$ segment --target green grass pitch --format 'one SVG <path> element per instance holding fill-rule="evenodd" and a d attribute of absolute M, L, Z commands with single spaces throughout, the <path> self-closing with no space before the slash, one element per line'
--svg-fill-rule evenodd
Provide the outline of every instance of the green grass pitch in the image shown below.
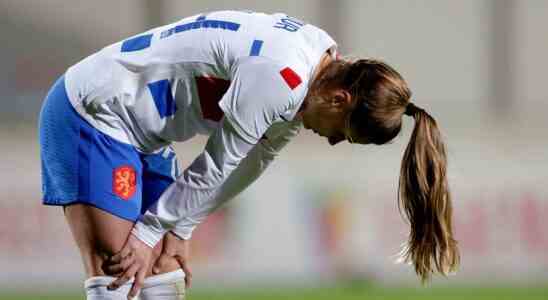
<path fill-rule="evenodd" d="M 394 300 L 398 299 L 413 300 L 518 300 L 548 300 L 548 284 L 547 286 L 525 287 L 469 287 L 429 288 L 400 288 L 378 287 L 340 287 L 317 289 L 292 289 L 242 290 L 229 290 L 225 292 L 218 290 L 214 292 L 198 289 L 194 289 L 189 292 L 186 299 L 191 300 L 311 300 Z M 56 300 L 85 299 L 82 293 L 75 292 L 71 293 L 45 293 L 35 292 L 31 294 L 19 293 L 8 294 L 0 292 L 0 300 Z"/>

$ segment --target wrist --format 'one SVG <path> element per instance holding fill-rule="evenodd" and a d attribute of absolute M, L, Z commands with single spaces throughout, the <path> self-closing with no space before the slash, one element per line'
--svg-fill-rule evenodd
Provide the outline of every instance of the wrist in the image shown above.
<path fill-rule="evenodd" d="M 133 228 L 131 232 L 132 235 L 151 248 L 154 248 L 157 243 L 161 240 L 166 232 L 166 230 L 162 229 L 155 228 L 151 226 L 147 225 L 140 221 L 138 221 Z"/>

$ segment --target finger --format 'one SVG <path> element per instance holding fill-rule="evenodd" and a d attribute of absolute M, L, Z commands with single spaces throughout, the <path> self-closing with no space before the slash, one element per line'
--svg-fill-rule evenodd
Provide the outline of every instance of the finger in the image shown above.
<path fill-rule="evenodd" d="M 120 263 L 112 265 L 104 265 L 103 269 L 107 275 L 109 275 L 121 273 L 128 269 L 135 261 L 135 259 L 134 255 L 130 255 L 126 257 L 120 262 Z"/>
<path fill-rule="evenodd" d="M 111 283 L 108 285 L 107 289 L 110 290 L 114 290 L 125 284 L 133 278 L 139 269 L 139 266 L 136 262 L 129 267 L 130 268 L 119 277 Z"/>
<path fill-rule="evenodd" d="M 137 273 L 135 280 L 130 291 L 128 295 L 128 300 L 130 300 L 135 297 L 143 285 L 146 273 L 146 268 L 141 268 Z"/>
<path fill-rule="evenodd" d="M 192 275 L 192 273 L 190 267 L 189 267 L 187 262 L 179 256 L 177 256 L 175 257 L 184 273 L 185 273 L 185 288 L 188 289 L 191 287 Z"/>
<path fill-rule="evenodd" d="M 130 255 L 132 251 L 131 250 L 129 246 L 128 248 L 127 244 L 122 250 L 110 258 L 109 261 L 112 263 L 119 263 L 126 257 Z"/>

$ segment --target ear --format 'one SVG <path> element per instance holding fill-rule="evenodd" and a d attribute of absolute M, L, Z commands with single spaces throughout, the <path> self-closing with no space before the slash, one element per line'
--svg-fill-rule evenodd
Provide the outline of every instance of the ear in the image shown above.
<path fill-rule="evenodd" d="M 332 103 L 330 103 L 334 106 L 341 107 L 346 107 L 352 104 L 352 98 L 350 93 L 344 89 L 337 89 L 333 91 L 333 94 L 331 98 L 332 99 Z"/>

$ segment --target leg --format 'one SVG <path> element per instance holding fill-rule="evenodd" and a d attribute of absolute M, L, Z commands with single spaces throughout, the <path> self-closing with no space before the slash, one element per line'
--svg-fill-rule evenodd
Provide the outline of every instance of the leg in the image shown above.
<path fill-rule="evenodd" d="M 104 275 L 101 266 L 105 258 L 119 251 L 124 244 L 133 225 L 141 211 L 142 191 L 142 166 L 139 155 L 133 146 L 119 142 L 98 131 L 80 117 L 69 102 L 64 83 L 64 77 L 60 77 L 49 92 L 44 102 L 40 116 L 39 128 L 43 186 L 43 204 L 66 207 L 66 217 L 76 243 L 80 250 L 86 273 L 90 278 L 87 282 L 92 289 L 90 299 L 126 299 L 115 293 L 108 293 L 104 287 L 114 278 L 98 277 Z M 176 269 L 173 264 L 165 263 L 167 271 Z M 158 257 L 161 248 L 161 243 L 155 252 Z"/>
<path fill-rule="evenodd" d="M 104 276 L 105 274 L 102 268 L 104 261 L 121 250 L 125 243 L 133 226 L 133 222 L 120 218 L 95 207 L 83 204 L 76 204 L 65 207 L 65 215 L 75 241 L 80 251 L 87 277 L 98 276 Z M 178 269 L 178 265 L 175 259 L 172 259 L 163 257 L 160 266 L 160 274 L 173 271 Z M 160 256 L 162 247 L 162 241 L 155 248 L 153 254 L 153 262 Z M 150 277 L 152 274 L 152 263 L 151 268 L 148 273 Z"/>
<path fill-rule="evenodd" d="M 65 207 L 65 215 L 75 241 L 80 251 L 84 266 L 85 272 L 88 277 L 105 275 L 101 268 L 104 260 L 120 251 L 126 240 L 134 223 L 118 217 L 92 206 L 81 204 L 75 204 Z"/>
<path fill-rule="evenodd" d="M 116 224 L 118 220 L 112 219 L 109 225 L 119 225 L 120 230 L 115 230 L 111 240 L 100 240 L 101 235 L 96 231 L 97 223 L 102 219 L 97 216 L 109 215 L 97 209 L 91 209 L 95 206 L 106 208 L 110 200 L 95 192 L 109 192 L 108 183 L 101 179 L 107 178 L 113 172 L 108 167 L 108 158 L 97 154 L 106 152 L 96 151 L 98 147 L 102 147 L 100 134 L 77 114 L 70 103 L 65 89 L 64 76 L 60 76 L 48 93 L 42 107 L 39 124 L 40 152 L 42 167 L 43 204 L 67 207 L 66 213 L 72 233 L 80 250 L 86 271 L 87 276 L 103 275 L 100 268 L 101 259 L 105 254 L 119 246 L 115 242 L 127 229 L 125 224 Z M 92 277 L 90 282 L 86 281 L 86 291 L 89 299 L 126 299 L 122 291 L 115 293 L 110 293 L 98 283 L 112 280 L 107 277 Z M 116 156 L 116 163 L 120 159 L 126 162 L 130 161 L 141 163 L 124 154 L 131 156 L 130 146 L 125 145 L 126 152 L 118 152 Z M 132 210 L 138 216 L 138 208 L 134 205 L 126 208 L 124 215 L 129 218 Z M 121 209 L 129 204 L 120 201 L 117 208 Z M 100 251 L 93 251 L 99 240 L 101 244 Z M 76 204 L 77 200 L 88 203 L 90 205 Z M 102 199 L 107 200 L 102 202 L 95 202 Z M 138 204 L 135 200 L 131 204 Z M 125 237 L 119 242 L 123 243 Z M 90 166 L 92 160 L 94 165 Z"/>
<path fill-rule="evenodd" d="M 142 289 L 140 293 L 140 300 L 183 300 L 185 296 L 185 274 L 180 268 L 174 271 L 153 276 L 146 278 Z"/>
<path fill-rule="evenodd" d="M 107 291 L 106 286 L 115 278 L 105 275 L 101 268 L 104 261 L 110 256 L 118 252 L 123 246 L 134 223 L 115 216 L 102 210 L 89 205 L 79 203 L 71 205 L 65 207 L 65 216 L 76 244 L 80 251 L 87 279 L 85 282 L 86 295 L 88 300 L 111 300 L 126 299 L 126 297 L 131 285 L 126 285 L 115 291 Z"/>
<path fill-rule="evenodd" d="M 185 290 L 187 283 L 190 284 L 190 278 L 191 274 L 189 269 L 185 268 L 185 265 L 181 265 L 182 269 L 178 269 L 171 272 L 162 272 L 162 274 L 146 278 L 140 295 L 140 300 L 182 300 L 185 296 Z M 165 269 L 167 263 L 171 263 L 174 259 L 174 251 L 184 259 L 186 265 L 186 259 L 188 258 L 187 249 L 188 243 L 180 240 L 171 233 L 168 233 L 162 241 L 163 245 L 162 253 L 156 262 L 155 268 Z"/>
<path fill-rule="evenodd" d="M 65 215 L 75 241 L 80 251 L 85 271 L 88 278 L 85 284 L 88 300 L 111 299 L 125 299 L 130 288 L 131 284 L 127 284 L 116 291 L 109 291 L 105 288 L 114 278 L 106 275 L 102 269 L 102 265 L 107 258 L 121 250 L 133 226 L 133 222 L 120 218 L 95 207 L 84 204 L 75 204 L 65 207 Z M 178 269 L 176 260 L 163 257 L 163 261 L 161 264 L 160 273 L 167 273 L 150 277 L 145 282 L 142 299 L 157 299 L 157 294 L 169 295 L 184 295 L 184 273 L 180 271 L 171 272 Z M 161 254 L 162 242 L 155 247 L 153 257 L 154 262 Z M 153 274 L 150 268 L 148 277 Z M 182 299 L 180 298 L 163 298 L 167 299 Z M 143 298 L 147 294 L 149 298 Z"/>

